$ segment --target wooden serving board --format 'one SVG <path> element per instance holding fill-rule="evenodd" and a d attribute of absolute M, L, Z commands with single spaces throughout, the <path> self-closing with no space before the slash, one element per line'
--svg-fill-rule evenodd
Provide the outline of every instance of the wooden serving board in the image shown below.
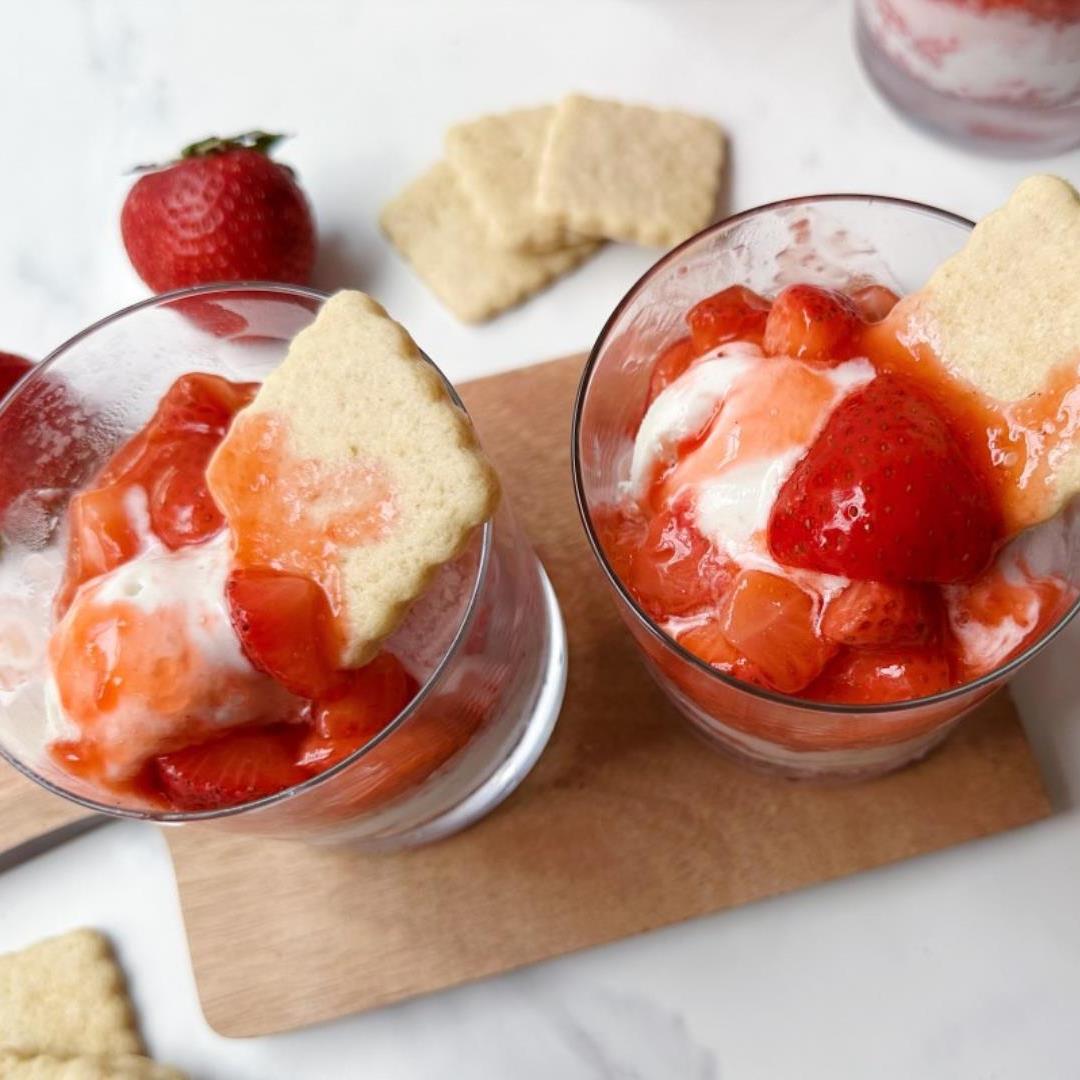
<path fill-rule="evenodd" d="M 187 829 L 168 831 L 200 996 L 209 1024 L 227 1036 L 253 1036 L 295 1028 L 470 981 L 555 956 L 1029 823 L 1050 813 L 1040 779 L 1009 697 L 993 697 L 937 752 L 918 766 L 863 785 L 819 789 L 752 773 L 703 748 L 661 696 L 638 659 L 589 551 L 573 505 L 568 459 L 571 404 L 582 360 L 571 358 L 467 384 L 463 396 L 560 596 L 570 639 L 569 685 L 560 723 L 538 767 L 503 807 L 463 834 L 420 850 L 376 857 Z"/>
<path fill-rule="evenodd" d="M 26 778 L 5 762 L 0 761 L 0 870 L 49 845 L 51 839 L 62 839 L 89 827 L 101 819 L 80 806 L 52 794 Z"/>

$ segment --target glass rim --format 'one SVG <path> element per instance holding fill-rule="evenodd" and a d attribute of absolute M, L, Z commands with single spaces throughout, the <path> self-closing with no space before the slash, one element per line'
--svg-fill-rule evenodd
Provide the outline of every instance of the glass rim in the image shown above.
<path fill-rule="evenodd" d="M 575 396 L 571 428 L 571 459 L 575 501 L 589 545 L 607 580 L 639 626 L 662 647 L 672 652 L 708 679 L 761 700 L 814 714 L 887 716 L 945 703 L 985 689 L 1014 673 L 1063 631 L 1080 609 L 1080 595 L 1050 628 L 1020 653 L 980 677 L 934 694 L 900 701 L 862 705 L 823 702 L 785 694 L 749 683 L 717 670 L 668 635 L 640 605 L 612 567 L 599 539 L 585 492 L 581 449 L 584 406 L 601 352 L 621 314 L 659 272 L 691 246 L 742 221 L 761 214 L 803 205 L 839 203 L 881 204 L 973 229 L 976 222 L 952 212 L 911 199 L 862 193 L 833 193 L 786 198 L 756 206 L 714 222 L 663 255 L 634 282 L 605 321 L 584 365 Z"/>
<path fill-rule="evenodd" d="M 489 517 L 481 527 L 481 550 L 467 604 L 453 637 L 435 667 L 406 706 L 379 732 L 341 761 L 301 782 L 264 797 L 227 807 L 191 812 L 146 810 L 110 805 L 65 789 L 17 758 L 0 741 L 0 757 L 20 773 L 52 793 L 94 812 L 111 817 L 174 825 L 234 817 L 285 801 L 315 788 L 348 769 L 411 719 L 460 650 L 476 617 L 480 593 L 489 571 L 493 541 L 493 520 Z M 0 401 L 0 417 L 24 388 L 74 346 L 106 327 L 140 311 L 194 296 L 240 292 L 286 295 L 325 302 L 332 294 L 305 286 L 256 280 L 205 284 L 154 295 L 120 309 L 97 320 L 53 349 L 23 376 Z M 424 350 L 420 353 L 438 375 L 454 403 L 472 421 L 464 404 L 450 380 Z"/>

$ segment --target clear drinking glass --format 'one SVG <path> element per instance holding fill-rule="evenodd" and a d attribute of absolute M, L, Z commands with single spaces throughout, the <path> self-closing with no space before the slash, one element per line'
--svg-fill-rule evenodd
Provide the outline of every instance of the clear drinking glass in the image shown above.
<path fill-rule="evenodd" d="M 1080 144 L 1080 0 L 856 0 L 856 41 L 865 69 L 881 93 L 904 113 L 924 125 L 977 148 L 1008 155 L 1033 156 L 1055 154 Z"/>
<path fill-rule="evenodd" d="M 976 681 L 927 698 L 877 706 L 832 705 L 775 693 L 719 672 L 668 637 L 638 604 L 613 569 L 599 536 L 596 514 L 619 502 L 653 363 L 661 351 L 686 333 L 684 315 L 694 303 L 728 286 L 740 284 L 768 296 L 790 283 L 805 282 L 846 289 L 877 281 L 904 295 L 920 287 L 939 263 L 962 246 L 973 223 L 949 213 L 902 200 L 860 195 L 834 195 L 790 200 L 751 210 L 712 226 L 664 257 L 633 286 L 606 323 L 585 367 L 575 407 L 572 448 L 574 479 L 579 510 L 593 550 L 615 596 L 617 608 L 643 652 L 645 663 L 671 701 L 713 745 L 750 764 L 796 777 L 858 779 L 890 771 L 922 756 L 945 737 L 963 715 L 999 687 L 1061 630 L 1075 612 L 1080 573 L 1080 515 L 1074 508 L 1020 538 L 1031 567 L 1063 579 L 1069 586 L 1049 630 L 1024 652 Z"/>
<path fill-rule="evenodd" d="M 150 299 L 100 321 L 54 351 L 0 403 L 0 443 L 22 493 L 12 501 L 0 495 L 0 752 L 18 770 L 52 791 L 102 813 L 172 824 L 201 822 L 241 832 L 381 849 L 428 842 L 463 828 L 494 807 L 516 787 L 543 751 L 560 709 L 566 674 L 565 632 L 551 585 L 505 501 L 459 559 L 445 566 L 388 644 L 420 678 L 418 695 L 379 735 L 344 761 L 300 785 L 245 805 L 198 813 L 152 812 L 91 787 L 60 769 L 46 752 L 46 645 L 51 626 L 51 600 L 61 572 L 65 542 L 64 510 L 71 494 L 90 480 L 113 451 L 148 420 L 162 394 L 180 374 L 199 370 L 242 381 L 258 381 L 283 358 L 289 340 L 311 321 L 326 296 L 297 287 L 258 283 L 197 288 Z M 410 764 L 406 774 L 394 767 L 402 759 Z"/>

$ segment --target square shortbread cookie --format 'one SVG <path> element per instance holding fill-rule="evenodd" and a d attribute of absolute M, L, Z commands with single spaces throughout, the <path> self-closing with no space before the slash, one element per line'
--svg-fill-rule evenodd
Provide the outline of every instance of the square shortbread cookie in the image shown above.
<path fill-rule="evenodd" d="M 487 232 L 447 163 L 440 161 L 383 208 L 381 224 L 389 238 L 446 306 L 465 322 L 481 322 L 522 301 L 583 261 L 599 246 L 593 241 L 547 253 L 534 254 L 506 251 L 491 246 Z"/>
<path fill-rule="evenodd" d="M 283 362 L 267 376 L 252 403 L 239 413 L 207 468 L 208 485 L 232 530 L 238 554 L 248 565 L 263 565 L 313 576 L 325 589 L 335 588 L 344 632 L 342 664 L 353 668 L 371 659 L 442 565 L 461 553 L 475 530 L 494 512 L 499 496 L 498 482 L 466 415 L 452 400 L 440 376 L 407 333 L 369 295 L 346 289 L 326 300 L 314 322 L 293 339 Z M 257 499 L 250 498 L 252 471 L 266 480 Z M 314 538 L 321 556 L 310 564 L 306 538 Z M 294 483 L 308 484 L 300 497 Z"/>
<path fill-rule="evenodd" d="M 139 1054 L 143 1050 L 123 977 L 106 939 L 94 930 L 80 929 L 46 940 L 15 953 L 0 956 L 0 1046 L 21 1051 L 62 1055 L 108 1055 Z"/>
<path fill-rule="evenodd" d="M 965 247 L 936 270 L 923 290 L 913 298 L 914 330 L 925 335 L 946 367 L 985 394 L 1001 402 L 1019 402 L 1040 393 L 1058 369 L 1080 384 L 1080 195 L 1067 181 L 1043 174 L 1023 180 L 1005 205 L 977 223 Z M 1074 437 L 1057 461 L 1047 517 L 1080 490 L 1080 440 Z"/>
<path fill-rule="evenodd" d="M 486 228 L 492 245 L 514 251 L 547 252 L 585 241 L 585 237 L 572 233 L 553 215 L 542 212 L 537 205 L 537 185 L 541 160 L 555 110 L 552 105 L 484 117 L 450 127 L 445 138 L 446 160 Z"/>
<path fill-rule="evenodd" d="M 542 162 L 538 190 L 540 207 L 580 234 L 670 248 L 709 224 L 715 209 L 724 155 L 724 134 L 713 121 L 675 111 L 656 109 L 570 95 L 558 105 Z"/>
<path fill-rule="evenodd" d="M 133 1055 L 95 1056 L 59 1056 L 51 1054 L 38 1054 L 0 1049 L 0 1077 L 4 1080 L 185 1080 L 185 1075 L 176 1069 L 161 1065 L 145 1057 Z"/>

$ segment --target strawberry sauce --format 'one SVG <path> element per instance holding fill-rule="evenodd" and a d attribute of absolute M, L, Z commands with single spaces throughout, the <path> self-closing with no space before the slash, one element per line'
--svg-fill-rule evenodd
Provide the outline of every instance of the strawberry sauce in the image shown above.
<path fill-rule="evenodd" d="M 343 760 L 384 729 L 418 693 L 417 680 L 386 650 L 361 669 L 341 669 L 335 583 L 326 572 L 326 550 L 387 526 L 386 492 L 368 474 L 332 473 L 320 464 L 263 455 L 259 477 L 229 473 L 230 462 L 217 461 L 218 486 L 250 511 L 245 519 L 251 527 L 239 541 L 226 533 L 224 519 L 207 486 L 208 463 L 236 416 L 253 398 L 256 387 L 198 373 L 182 377 L 169 389 L 149 423 L 116 452 L 91 484 L 71 500 L 67 570 L 55 604 L 59 621 L 50 643 L 50 664 L 62 733 L 48 748 L 60 767 L 106 791 L 134 797 L 153 809 L 182 812 L 221 809 L 273 794 L 317 775 Z M 357 812 L 377 806 L 424 779 L 461 748 L 477 725 L 472 721 L 441 723 L 430 717 L 423 724 L 407 725 L 373 752 Z M 288 566 L 260 565 L 260 536 L 275 523 L 290 538 L 296 557 Z M 257 415 L 245 418 L 250 438 L 265 440 L 271 418 Z M 275 494 L 258 510 L 249 494 L 267 486 Z"/>
<path fill-rule="evenodd" d="M 1064 581 L 1033 569 L 1016 534 L 1050 516 L 1055 464 L 1080 423 L 1080 392 L 1074 372 L 1058 372 L 1040 394 L 1014 406 L 992 401 L 946 371 L 918 330 L 918 310 L 878 284 L 850 294 L 795 284 L 768 300 L 737 286 L 705 299 L 687 312 L 688 335 L 658 355 L 635 445 L 626 499 L 596 515 L 601 542 L 616 572 L 639 604 L 667 634 L 718 671 L 795 698 L 849 705 L 871 705 L 928 697 L 990 673 L 1028 646 L 1062 615 L 1073 594 Z"/>

